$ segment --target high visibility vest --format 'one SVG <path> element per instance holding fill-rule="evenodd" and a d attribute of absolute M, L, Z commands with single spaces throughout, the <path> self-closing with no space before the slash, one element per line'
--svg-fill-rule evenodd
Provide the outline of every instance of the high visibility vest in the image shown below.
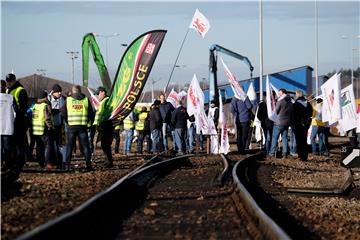
<path fill-rule="evenodd" d="M 81 100 L 74 99 L 73 97 L 68 97 L 66 100 L 66 104 L 68 119 L 68 125 L 71 126 L 78 125 L 83 126 L 87 126 L 88 122 L 88 101 L 87 97 Z"/>
<path fill-rule="evenodd" d="M 32 131 L 33 135 L 42 135 L 44 134 L 45 126 L 45 109 L 47 104 L 45 103 L 35 103 L 34 106 L 32 113 Z"/>
<path fill-rule="evenodd" d="M 134 129 L 135 125 L 134 127 L 134 123 L 133 119 L 130 118 L 130 115 L 129 115 L 123 120 L 124 128 L 125 129 Z"/>
<path fill-rule="evenodd" d="M 121 128 L 121 126 L 120 125 L 116 125 L 114 129 L 116 130 L 120 130 Z"/>
<path fill-rule="evenodd" d="M 104 118 L 105 118 L 104 114 L 105 106 L 106 101 L 110 98 L 109 97 L 105 97 L 99 104 L 99 106 L 96 112 L 95 119 L 93 125 L 97 126 L 100 125 L 101 122 L 105 120 Z"/>
<path fill-rule="evenodd" d="M 19 97 L 21 90 L 25 89 L 21 86 L 18 86 L 18 87 L 14 89 L 9 92 L 9 89 L 6 90 L 7 95 L 8 94 L 11 94 L 15 99 L 17 105 L 19 108 Z"/>
<path fill-rule="evenodd" d="M 145 119 L 147 118 L 148 114 L 147 112 L 141 112 L 138 117 L 139 117 L 139 120 L 136 122 L 135 127 L 136 130 L 140 130 L 140 131 L 144 130 L 145 124 Z"/>

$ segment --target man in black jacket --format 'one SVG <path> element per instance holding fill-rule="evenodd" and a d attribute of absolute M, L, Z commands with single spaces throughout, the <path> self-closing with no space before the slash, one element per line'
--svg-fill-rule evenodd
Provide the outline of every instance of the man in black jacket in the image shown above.
<path fill-rule="evenodd" d="M 296 100 L 294 104 L 293 103 L 294 118 L 293 125 L 292 129 L 294 130 L 297 146 L 298 154 L 299 158 L 303 161 L 306 161 L 308 156 L 307 141 L 307 136 L 308 128 L 310 127 L 311 123 L 311 119 L 313 111 L 311 104 L 307 101 L 303 95 L 302 91 L 298 90 L 297 92 L 296 90 Z"/>
<path fill-rule="evenodd" d="M 152 152 L 154 153 L 161 152 L 163 149 L 162 142 L 161 131 L 163 124 L 160 111 L 159 109 L 160 101 L 156 99 L 151 107 L 151 110 L 149 116 L 152 145 Z"/>
<path fill-rule="evenodd" d="M 178 104 L 180 106 L 172 112 L 172 123 L 175 129 L 175 139 L 176 145 L 178 149 L 178 153 L 179 155 L 183 155 L 186 151 L 186 140 L 185 142 L 187 131 L 187 121 L 189 118 L 186 108 L 182 106 L 182 102 L 180 100 Z"/>
<path fill-rule="evenodd" d="M 169 102 L 166 101 L 164 93 L 159 96 L 160 102 L 159 108 L 161 115 L 163 124 L 162 125 L 162 133 L 164 149 L 166 152 L 168 149 L 168 145 L 167 134 L 169 130 L 170 132 L 171 126 L 171 116 L 174 109 L 173 105 Z"/>
<path fill-rule="evenodd" d="M 268 117 L 267 106 L 265 101 L 261 101 L 258 105 L 258 114 L 257 116 L 261 123 L 261 126 L 264 132 L 265 138 L 266 139 L 265 144 L 265 148 L 267 155 L 270 151 L 272 135 L 273 128 L 274 122 L 269 119 Z"/>

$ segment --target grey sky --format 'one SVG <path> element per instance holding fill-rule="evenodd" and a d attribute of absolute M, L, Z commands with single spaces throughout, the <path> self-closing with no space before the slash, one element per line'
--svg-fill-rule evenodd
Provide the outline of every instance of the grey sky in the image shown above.
<path fill-rule="evenodd" d="M 129 43 L 142 33 L 154 29 L 164 29 L 168 31 L 149 79 L 162 79 L 157 86 L 161 87 L 168 78 L 182 40 L 186 32 L 196 8 L 197 8 L 210 20 L 211 28 L 204 39 L 194 31 L 190 31 L 179 59 L 178 64 L 187 66 L 181 69 L 175 69 L 172 81 L 182 83 L 191 80 L 193 73 L 197 74 L 199 78 L 208 77 L 208 49 L 211 44 L 216 43 L 248 57 L 255 67 L 254 75 L 259 76 L 259 19 L 258 2 L 249 2 L 82 2 L 1 2 L 2 7 L 1 70 L 2 79 L 12 68 L 18 76 L 33 74 L 39 67 L 47 70 L 46 74 L 50 77 L 71 81 L 71 61 L 65 52 L 72 50 L 81 52 L 82 37 L 88 32 L 103 34 L 119 33 L 121 35 L 108 40 L 108 66 L 111 77 L 113 78 L 124 50 L 120 43 Z M 315 67 L 315 2 L 277 2 L 263 1 L 264 51 L 264 74 L 307 65 Z M 319 74 L 325 74 L 335 69 L 350 68 L 350 47 L 359 48 L 359 39 L 354 38 L 359 34 L 359 2 L 327 2 L 319 1 L 318 5 L 319 23 Z M 249 70 L 245 64 L 229 57 L 223 56 L 232 71 L 241 79 L 249 77 Z M 94 87 L 100 83 L 96 68 L 93 63 L 90 67 L 90 85 Z M 78 84 L 81 80 L 81 57 L 75 61 L 75 77 Z M 106 58 L 105 38 L 97 38 L 104 58 Z M 359 65 L 359 51 L 355 55 L 355 65 Z M 349 39 L 341 39 L 342 35 L 352 36 L 352 44 Z M 224 78 L 219 72 L 220 80 Z"/>

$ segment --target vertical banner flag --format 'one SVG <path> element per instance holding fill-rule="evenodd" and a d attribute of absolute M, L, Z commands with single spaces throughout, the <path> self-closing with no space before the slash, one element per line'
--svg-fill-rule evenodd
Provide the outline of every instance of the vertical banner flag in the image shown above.
<path fill-rule="evenodd" d="M 175 108 L 177 107 L 177 103 L 179 100 L 178 95 L 174 89 L 173 87 L 172 89 L 168 96 L 166 100 L 168 101 L 166 102 L 170 102 L 173 106 Z"/>
<path fill-rule="evenodd" d="M 110 93 L 111 87 L 111 83 L 107 68 L 106 67 L 98 45 L 96 41 L 95 37 L 93 33 L 88 33 L 83 37 L 82 50 L 82 56 L 83 78 L 83 86 L 87 87 L 88 86 L 89 74 L 89 50 L 90 48 L 93 56 L 93 59 L 98 69 L 103 86 L 104 86 L 108 93 Z"/>
<path fill-rule="evenodd" d="M 341 119 L 341 113 L 340 96 L 340 92 L 341 88 L 340 83 L 340 74 L 335 73 L 329 80 L 328 80 L 321 86 L 322 94 L 324 97 L 323 101 L 326 102 L 325 107 L 327 108 L 323 109 L 329 113 L 330 113 L 329 125 L 331 125 L 340 119 Z"/>
<path fill-rule="evenodd" d="M 111 95 L 107 102 L 104 115 L 105 115 L 106 119 L 113 119 L 118 118 L 122 120 L 132 111 L 141 94 L 156 58 L 166 33 L 166 30 L 153 30 L 141 35 L 131 43 L 125 52 L 120 62 L 113 85 Z"/>
<path fill-rule="evenodd" d="M 190 28 L 197 30 L 198 33 L 204 38 L 206 33 L 207 33 L 210 28 L 210 24 L 207 18 L 197 9 L 196 9 L 195 13 L 189 27 Z"/>
<path fill-rule="evenodd" d="M 269 77 L 267 74 L 266 83 L 266 100 L 268 116 L 269 119 L 275 122 L 277 121 L 277 115 L 275 109 L 275 99 L 272 93 L 272 90 L 269 79 Z"/>
<path fill-rule="evenodd" d="M 87 88 L 90 94 L 91 98 L 91 100 L 95 108 L 95 110 L 97 110 L 100 103 L 98 96 L 96 96 L 92 90 L 88 87 L 89 88 Z"/>
<path fill-rule="evenodd" d="M 219 124 L 221 127 L 221 135 L 220 144 L 219 153 L 228 154 L 230 148 L 228 134 L 227 130 L 227 126 L 225 114 L 223 106 L 222 97 L 222 96 L 219 90 Z"/>
<path fill-rule="evenodd" d="M 246 98 L 247 97 L 245 93 L 237 81 L 235 76 L 231 73 L 227 66 L 221 57 L 220 58 L 220 59 L 223 65 L 225 72 L 226 75 L 231 85 L 231 87 L 234 93 L 234 96 L 240 100 L 244 101 Z"/>
<path fill-rule="evenodd" d="M 340 102 L 342 114 L 342 118 L 339 120 L 339 124 L 342 129 L 346 132 L 352 129 L 357 127 L 357 115 L 355 106 L 356 106 L 354 94 L 353 90 L 353 86 L 352 84 L 341 90 L 341 95 Z"/>

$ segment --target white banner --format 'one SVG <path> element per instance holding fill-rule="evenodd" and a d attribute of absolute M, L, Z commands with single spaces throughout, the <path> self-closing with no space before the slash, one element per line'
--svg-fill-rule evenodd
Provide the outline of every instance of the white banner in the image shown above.
<path fill-rule="evenodd" d="M 196 74 L 194 74 L 193 78 L 190 84 L 187 95 L 187 111 L 189 115 L 189 116 L 194 115 L 195 119 L 196 131 L 197 134 L 200 134 L 200 131 L 203 131 L 203 133 L 207 133 L 209 128 L 208 125 L 208 121 L 205 113 L 204 106 L 204 94 L 200 87 L 199 83 L 197 79 Z"/>
<path fill-rule="evenodd" d="M 358 126 L 357 121 L 357 115 L 355 107 L 356 106 L 354 94 L 353 90 L 353 86 L 352 84 L 341 90 L 341 95 L 340 102 L 342 114 L 342 118 L 339 120 L 339 124 L 341 128 L 345 132 L 357 127 Z"/>
<path fill-rule="evenodd" d="M 218 119 L 219 124 L 221 127 L 221 135 L 220 144 L 219 153 L 228 154 L 230 148 L 228 134 L 227 130 L 227 126 L 225 114 L 223 106 L 221 93 L 219 89 L 219 121 Z"/>
<path fill-rule="evenodd" d="M 224 67 L 225 73 L 227 77 L 229 82 L 230 82 L 232 90 L 233 90 L 234 94 L 235 97 L 240 100 L 245 101 L 245 100 L 247 96 L 245 92 L 244 92 L 242 88 L 237 81 L 235 76 L 232 74 L 227 66 L 224 62 L 222 58 L 220 56 L 220 59 Z"/>
<path fill-rule="evenodd" d="M 252 101 L 252 102 L 257 100 L 257 97 L 254 86 L 253 87 L 253 82 L 251 82 L 248 89 L 247 93 L 247 97 L 248 96 L 250 101 Z"/>
<path fill-rule="evenodd" d="M 258 118 L 258 113 L 259 107 L 257 107 L 257 108 L 254 120 L 255 134 L 256 142 L 260 142 L 262 139 L 262 143 L 264 146 L 265 142 L 265 137 L 264 132 L 261 126 L 261 122 Z"/>
<path fill-rule="evenodd" d="M 209 22 L 207 18 L 197 9 L 196 9 L 195 13 L 189 27 L 190 28 L 194 29 L 204 38 L 206 34 L 210 28 L 211 27 Z"/>
<path fill-rule="evenodd" d="M 268 118 L 273 121 L 276 122 L 278 117 L 277 116 L 275 109 L 275 101 L 274 97 L 272 93 L 272 89 L 273 90 L 270 84 L 269 77 L 267 74 L 266 83 L 266 102 L 267 106 Z"/>
<path fill-rule="evenodd" d="M 90 94 L 92 103 L 93 103 L 95 110 L 97 110 L 100 103 L 98 96 L 94 94 L 94 93 L 89 87 L 87 88 Z"/>
<path fill-rule="evenodd" d="M 328 113 L 330 114 L 329 125 L 331 125 L 340 119 L 341 119 L 341 115 L 340 94 L 340 88 L 341 90 L 340 81 L 340 74 L 335 73 L 329 80 L 328 80 L 321 86 L 322 94 L 324 98 L 323 100 L 325 103 L 323 106 L 323 114 L 327 114 Z"/>

